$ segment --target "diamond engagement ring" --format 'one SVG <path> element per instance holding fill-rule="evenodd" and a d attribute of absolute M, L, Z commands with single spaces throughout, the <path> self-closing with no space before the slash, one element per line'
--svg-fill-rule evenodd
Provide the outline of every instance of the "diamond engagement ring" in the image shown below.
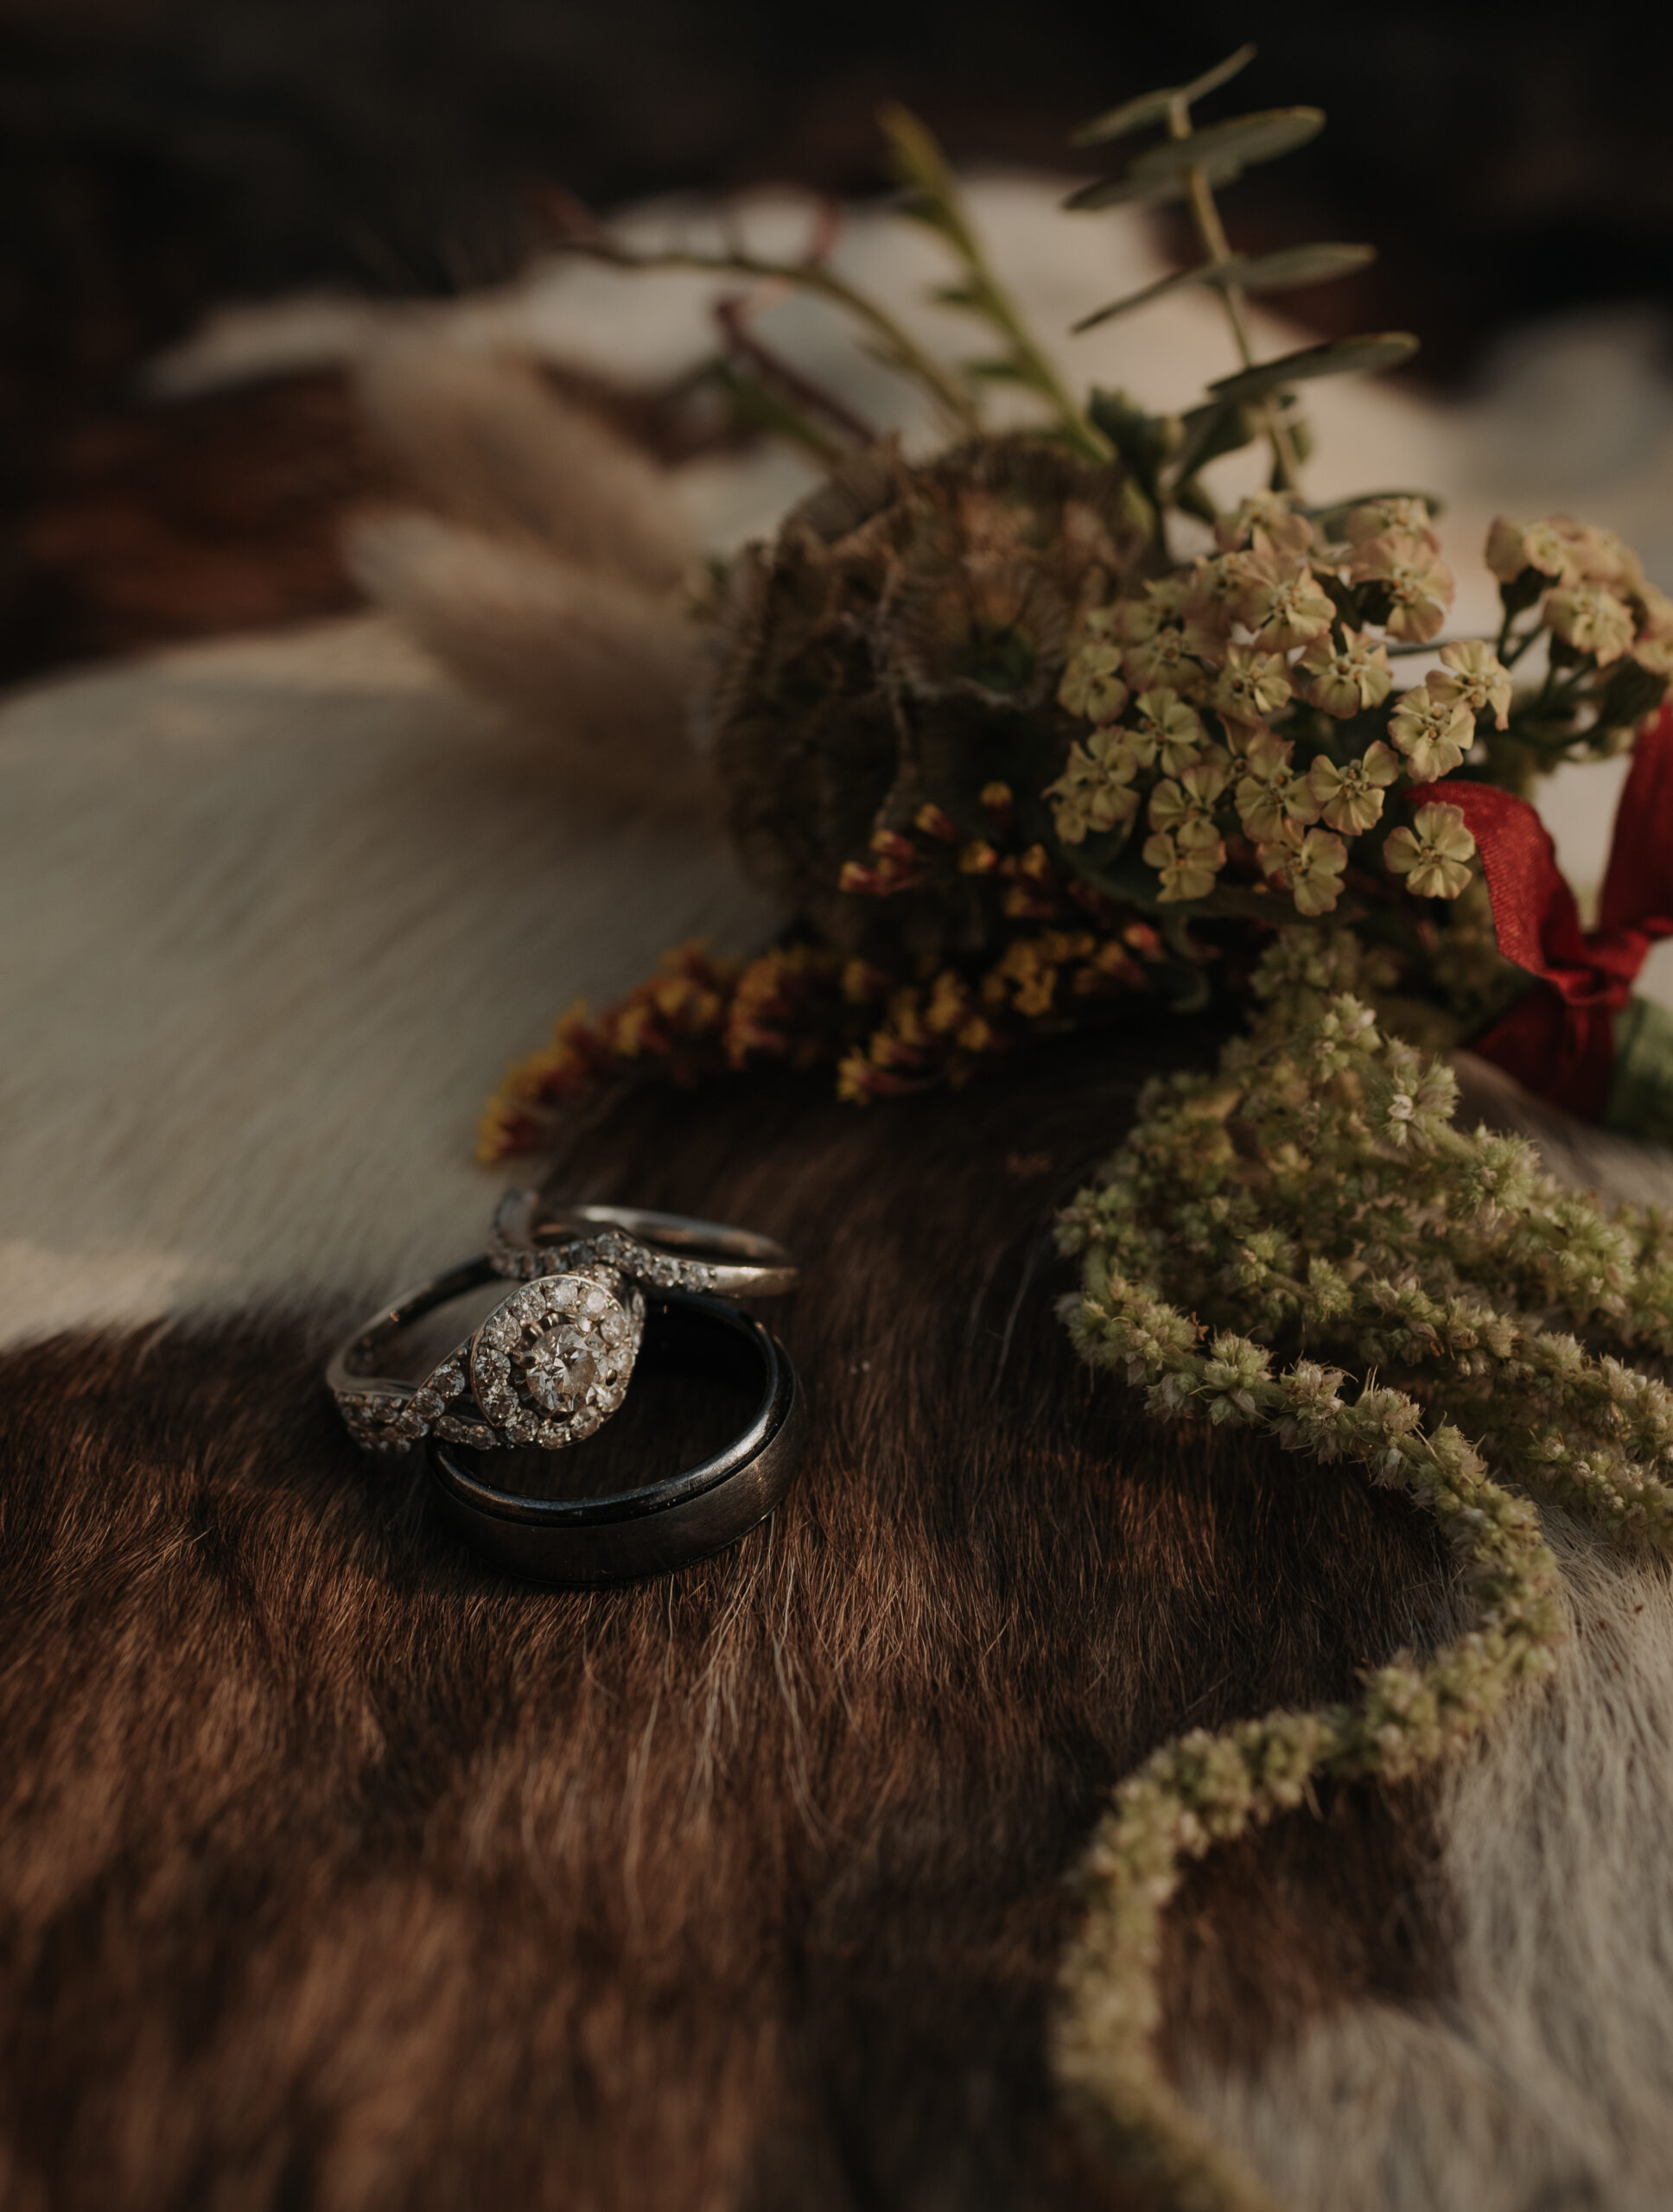
<path fill-rule="evenodd" d="M 792 1255 L 773 1239 L 751 1230 L 625 1205 L 544 1201 L 535 1190 L 512 1190 L 500 1201 L 491 1236 L 489 1257 L 499 1273 L 524 1281 L 588 1264 L 601 1265 L 650 1288 L 707 1292 L 727 1297 L 754 1297 L 785 1294 L 797 1287 L 800 1271 Z"/>
<path fill-rule="evenodd" d="M 645 1300 L 640 1289 L 601 1260 L 577 1253 L 558 1272 L 533 1277 L 503 1300 L 479 1325 L 416 1382 L 384 1372 L 397 1339 L 429 1313 L 487 1285 L 503 1285 L 502 1271 L 488 1254 L 464 1263 L 405 1292 L 356 1332 L 328 1363 L 326 1379 L 353 1439 L 367 1450 L 399 1450 L 432 1433 L 451 1442 L 477 1446 L 533 1445 L 556 1451 L 589 1437 L 621 1405 L 644 1332 Z"/>
<path fill-rule="evenodd" d="M 439 1503 L 463 1536 L 498 1567 L 522 1578 L 573 1586 L 607 1584 L 668 1572 L 733 1544 L 773 1510 L 794 1476 L 807 1421 L 795 1371 L 781 1344 L 740 1308 L 711 1297 L 670 1290 L 649 1297 L 640 1370 L 711 1382 L 743 1396 L 743 1424 L 723 1446 L 694 1465 L 654 1465 L 639 1485 L 606 1496 L 554 1498 L 503 1489 L 496 1475 L 506 1455 L 477 1456 L 438 1432 L 429 1446 L 430 1471 Z"/>

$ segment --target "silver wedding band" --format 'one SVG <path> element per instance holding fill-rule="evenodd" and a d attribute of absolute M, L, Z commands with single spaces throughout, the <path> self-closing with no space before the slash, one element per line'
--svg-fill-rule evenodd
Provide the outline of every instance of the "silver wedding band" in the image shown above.
<path fill-rule="evenodd" d="M 747 1230 L 657 1211 L 610 1204 L 544 1201 L 532 1189 L 508 1192 L 496 1211 L 489 1255 L 499 1273 L 525 1281 L 586 1262 L 602 1265 L 648 1288 L 687 1290 L 733 1299 L 786 1294 L 797 1287 L 801 1272 L 792 1255 L 774 1239 Z"/>
<path fill-rule="evenodd" d="M 730 1545 L 771 1513 L 792 1479 L 802 1448 L 806 1417 L 794 1369 L 781 1344 L 728 1300 L 672 1287 L 646 1293 L 606 1270 L 534 1278 L 519 1287 L 419 1383 L 379 1372 L 402 1332 L 459 1298 L 505 1278 L 486 1254 L 421 1283 L 373 1316 L 332 1357 L 326 1377 L 351 1434 L 366 1449 L 403 1448 L 425 1440 L 440 1505 L 468 1540 L 497 1566 L 530 1580 L 593 1586 L 667 1572 Z M 485 1471 L 504 1459 L 500 1447 L 529 1443 L 556 1450 L 593 1433 L 620 1404 L 643 1345 L 642 1371 L 683 1375 L 743 1390 L 750 1409 L 741 1428 L 716 1453 L 605 1497 L 554 1499 L 505 1489 Z M 490 1418 L 493 1376 L 505 1369 L 504 1348 L 514 1332 L 531 1349 L 522 1360 L 525 1374 L 539 1367 L 546 1338 L 583 1347 L 592 1380 L 576 1389 L 551 1421 L 518 1409 L 510 1421 Z M 480 1357 L 484 1344 L 499 1351 L 499 1366 Z M 627 1327 L 608 1327 L 612 1314 L 626 1317 Z M 579 1383 L 574 1358 L 565 1372 Z"/>
<path fill-rule="evenodd" d="M 585 1440 L 620 1408 L 633 1375 L 644 1331 L 646 1294 L 677 1293 L 716 1299 L 779 1294 L 795 1287 L 800 1270 L 783 1245 L 755 1231 L 652 1210 L 594 1203 L 543 1205 L 534 1191 L 513 1191 L 500 1203 L 488 1252 L 414 1287 L 364 1324 L 332 1358 L 326 1377 L 351 1436 L 369 1450 L 403 1449 L 428 1437 L 475 1448 L 534 1446 L 554 1452 Z M 507 1277 L 515 1284 L 488 1314 L 417 1380 L 403 1379 L 391 1356 L 403 1332 L 451 1301 Z"/>

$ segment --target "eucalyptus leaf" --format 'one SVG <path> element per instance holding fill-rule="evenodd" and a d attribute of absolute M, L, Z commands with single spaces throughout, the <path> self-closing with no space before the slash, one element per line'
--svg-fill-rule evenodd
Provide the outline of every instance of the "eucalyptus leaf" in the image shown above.
<path fill-rule="evenodd" d="M 931 200 L 945 200 L 954 190 L 951 175 L 938 143 L 919 118 L 900 103 L 888 103 L 878 113 L 878 122 L 889 143 L 897 176 L 901 182 L 915 186 Z"/>
<path fill-rule="evenodd" d="M 1159 471 L 1180 442 L 1181 428 L 1176 417 L 1155 416 L 1135 404 L 1125 392 L 1094 389 L 1088 406 L 1089 416 L 1152 497 L 1157 495 Z"/>
<path fill-rule="evenodd" d="M 1142 176 L 1130 174 L 1117 177 L 1092 181 L 1069 194 L 1061 204 L 1068 211 L 1088 211 L 1121 204 L 1159 204 L 1185 197 L 1190 188 L 1186 175 Z M 1201 163 L 1201 173 L 1211 186 L 1231 182 L 1242 174 L 1242 164 L 1234 159 L 1209 159 Z"/>
<path fill-rule="evenodd" d="M 1083 317 L 1070 327 L 1071 334 L 1078 334 L 1173 293 L 1209 281 L 1209 269 L 1207 264 L 1201 268 L 1171 273 Z"/>
<path fill-rule="evenodd" d="M 1108 143 L 1152 124 L 1167 120 L 1176 102 L 1187 106 L 1231 80 L 1254 59 L 1257 48 L 1247 43 L 1226 59 L 1185 86 L 1162 89 L 1140 95 L 1109 111 L 1076 130 L 1070 142 L 1075 147 Z"/>
<path fill-rule="evenodd" d="M 1223 400 L 1240 401 L 1261 397 L 1282 387 L 1299 382 L 1341 374 L 1385 370 L 1405 362 L 1416 352 L 1419 341 L 1411 334 L 1394 332 L 1336 340 L 1301 350 L 1215 381 L 1209 389 Z"/>
<path fill-rule="evenodd" d="M 1377 258 L 1377 248 L 1366 243 L 1320 242 L 1253 256 L 1234 256 L 1231 263 L 1224 265 L 1216 282 L 1235 282 L 1248 292 L 1256 293 L 1300 289 L 1333 281 L 1366 267 Z"/>
<path fill-rule="evenodd" d="M 1160 176 L 1232 161 L 1239 168 L 1280 156 L 1307 143 L 1323 129 L 1326 120 L 1323 111 L 1307 105 L 1256 112 L 1212 124 L 1181 137 L 1166 139 L 1135 156 L 1129 171 L 1134 176 Z"/>
<path fill-rule="evenodd" d="M 1252 294 L 1326 283 L 1364 266 L 1376 257 L 1374 246 L 1331 243 L 1286 249 L 1259 256 L 1236 255 L 1221 263 L 1206 263 L 1163 277 L 1087 315 L 1071 327 L 1075 335 L 1174 292 L 1193 287 L 1209 286 L 1222 289 L 1234 284 Z"/>
<path fill-rule="evenodd" d="M 1250 444 L 1260 433 L 1260 424 L 1250 410 L 1238 403 L 1214 402 L 1190 411 L 1183 419 L 1185 439 L 1176 456 L 1180 480 L 1189 479 L 1212 460 Z"/>

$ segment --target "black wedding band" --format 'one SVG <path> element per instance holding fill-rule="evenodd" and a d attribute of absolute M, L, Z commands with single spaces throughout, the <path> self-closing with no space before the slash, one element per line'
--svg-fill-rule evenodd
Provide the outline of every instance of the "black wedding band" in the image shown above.
<path fill-rule="evenodd" d="M 484 1480 L 475 1470 L 481 1454 L 434 1435 L 429 1441 L 430 1465 L 441 1503 L 462 1534 L 496 1564 L 518 1576 L 550 1583 L 582 1586 L 634 1580 L 684 1566 L 731 1545 L 773 1511 L 793 1476 L 804 1440 L 805 1413 L 794 1369 L 780 1344 L 751 1316 L 707 1296 L 670 1291 L 649 1296 L 639 1370 L 732 1381 L 759 1393 L 754 1415 L 738 1436 L 707 1460 L 633 1490 L 602 1498 L 546 1499 L 506 1491 Z"/>

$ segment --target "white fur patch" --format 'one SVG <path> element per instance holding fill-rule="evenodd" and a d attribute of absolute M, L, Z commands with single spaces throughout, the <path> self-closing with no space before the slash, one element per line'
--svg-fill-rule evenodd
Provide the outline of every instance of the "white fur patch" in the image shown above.
<path fill-rule="evenodd" d="M 1436 1886 L 1456 1924 L 1454 1994 L 1435 2005 L 1362 2005 L 1321 2023 L 1250 2079 L 1195 2073 L 1191 2099 L 1295 2212 L 1535 2212 L 1535 2208 L 1609 2207 L 1612 2212 L 1657 2212 L 1673 2200 L 1673 1612 L 1664 1567 L 1627 1560 L 1560 1515 L 1545 1515 L 1546 1529 L 1562 1562 L 1573 1634 L 1553 1684 L 1520 1700 L 1447 1780 Z"/>
<path fill-rule="evenodd" d="M 257 1301 L 366 1303 L 480 1247 L 501 1178 L 473 1164 L 473 1125 L 506 1062 L 531 1050 L 576 995 L 603 1002 L 648 973 L 664 946 L 697 934 L 747 950 L 770 923 L 713 836 L 652 823 L 569 789 L 540 748 L 516 741 L 371 619 L 240 646 L 224 644 L 37 688 L 0 710 L 0 1337 L 12 1344 L 61 1328 Z"/>

